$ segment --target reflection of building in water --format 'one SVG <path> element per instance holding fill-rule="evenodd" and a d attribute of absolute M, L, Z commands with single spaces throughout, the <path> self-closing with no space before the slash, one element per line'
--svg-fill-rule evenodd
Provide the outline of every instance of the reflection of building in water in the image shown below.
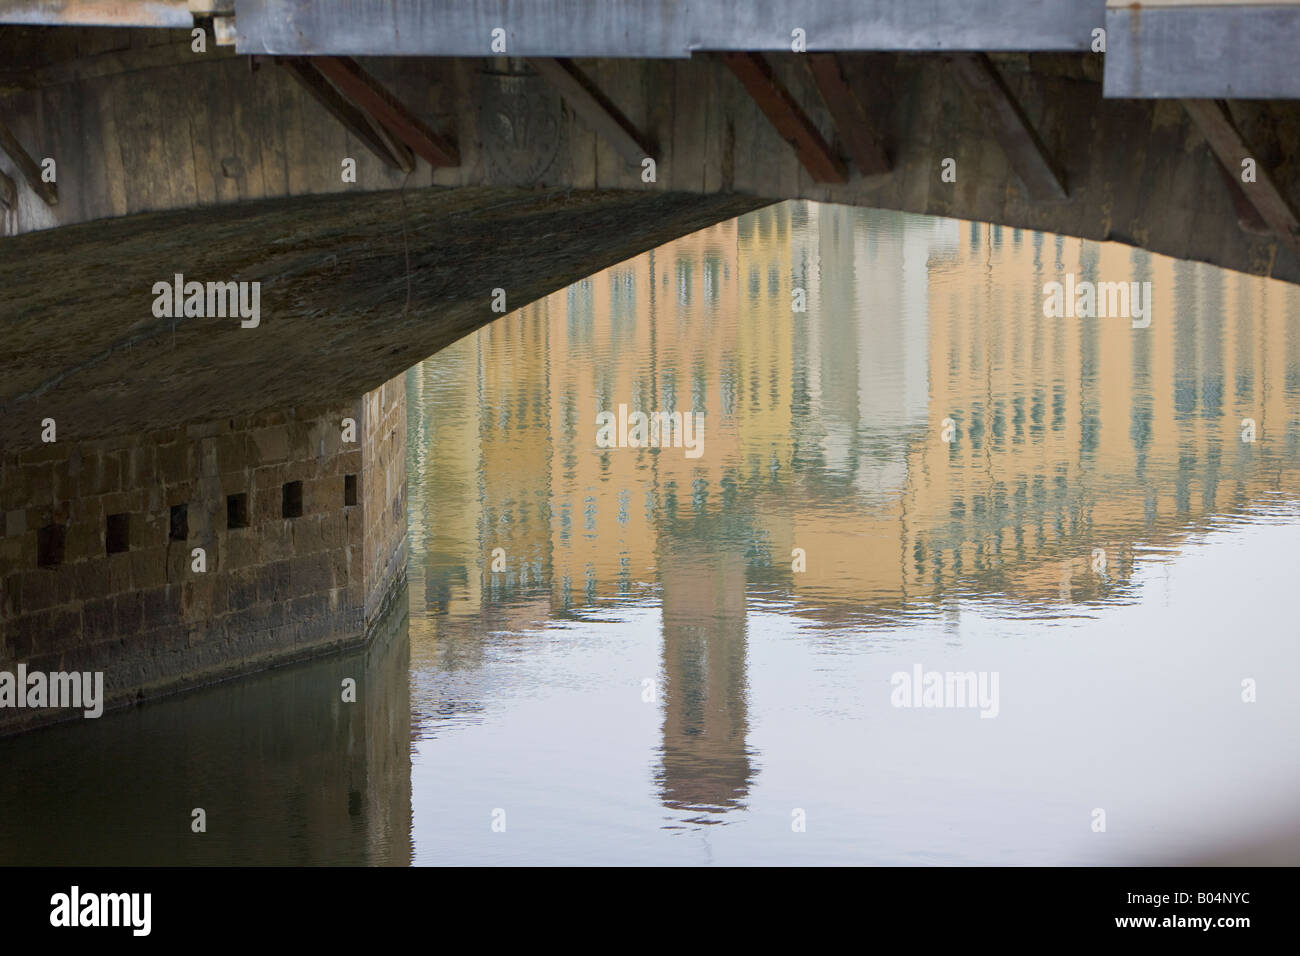
<path fill-rule="evenodd" d="M 1295 313 L 1284 308 L 1292 293 L 1281 285 L 1110 246 L 1072 241 L 1059 269 L 1048 250 L 1053 240 L 1040 236 L 1006 246 L 991 229 L 996 268 L 977 281 L 988 247 L 964 249 L 945 281 L 931 281 L 937 297 L 931 323 L 931 430 L 911 447 L 904 550 L 909 591 L 925 594 L 964 573 L 1021 597 L 1088 596 L 1131 575 L 1131 551 L 1137 542 L 1169 542 L 1215 513 L 1257 500 L 1281 482 L 1294 490 L 1297 393 L 1285 384 L 1297 366 Z M 1129 318 L 1047 318 L 1042 314 L 1042 286 L 1070 271 L 1081 281 L 1151 281 L 1153 305 L 1149 328 L 1133 328 Z M 1253 445 L 1241 442 L 1241 420 L 1255 418 L 1261 440 Z M 938 427 L 943 418 L 953 419 L 957 438 L 949 445 L 939 440 Z M 1090 569 L 1093 549 L 1105 549 L 1109 558 L 1104 576 Z"/>
<path fill-rule="evenodd" d="M 735 221 L 696 233 L 583 281 L 546 300 L 546 307 L 565 316 L 552 335 L 566 358 L 553 368 L 551 397 L 553 446 L 552 477 L 554 592 L 561 604 L 592 602 L 599 595 L 626 593 L 634 584 L 655 579 L 659 515 L 692 511 L 717 497 L 724 465 L 737 438 L 734 422 L 728 420 L 724 388 L 721 403 L 718 376 L 726 377 L 729 356 L 734 354 L 738 332 L 734 324 L 719 317 L 736 315 L 736 294 L 729 264 L 734 258 Z M 623 403 L 629 410 L 704 413 L 704 455 L 687 459 L 684 449 L 596 449 L 596 414 L 616 410 Z"/>
<path fill-rule="evenodd" d="M 957 245 L 955 222 L 811 204 L 788 204 L 795 218 L 795 279 L 809 292 L 808 314 L 793 316 L 793 353 L 780 374 L 791 376 L 795 389 L 782 417 L 775 414 L 768 445 L 790 451 L 793 467 L 762 499 L 758 520 L 770 534 L 773 561 L 786 560 L 796 545 L 808 555 L 807 571 L 786 577 L 793 589 L 817 603 L 848 601 L 857 608 L 896 602 L 904 581 L 899 554 L 900 501 L 908 475 L 907 448 L 928 426 L 928 300 L 931 259 L 952 255 Z M 748 434 L 752 422 L 746 418 L 741 429 Z M 761 247 L 745 253 L 761 256 Z M 790 508 L 792 498 L 804 504 Z"/>
<path fill-rule="evenodd" d="M 482 518 L 480 424 L 475 413 L 480 404 L 481 378 L 479 359 L 481 347 L 477 336 L 461 340 L 439 355 L 445 360 L 421 363 L 407 375 L 408 407 L 420 412 L 408 417 L 409 481 L 410 539 L 409 585 L 416 607 L 428 612 L 445 613 L 477 612 L 481 605 L 479 535 Z"/>
<path fill-rule="evenodd" d="M 551 534 L 551 386 L 549 380 L 550 319 L 547 313 L 548 299 L 537 307 L 516 311 L 480 331 L 484 352 L 495 359 L 483 364 L 479 422 L 483 492 L 481 543 L 485 558 L 498 548 L 503 552 L 505 570 L 489 574 L 484 586 L 499 599 L 535 587 L 548 588 L 552 579 Z"/>
<path fill-rule="evenodd" d="M 424 600 L 451 613 L 511 605 L 523 591 L 555 609 L 628 594 L 661 577 L 662 541 L 722 513 L 717 550 L 745 554 L 748 579 L 776 583 L 829 617 L 888 610 L 950 590 L 1056 601 L 1119 593 L 1131 574 L 1134 545 L 1170 543 L 1218 511 L 1247 506 L 1275 488 L 1294 488 L 1300 336 L 1286 286 L 1101 245 L 986 226 L 790 202 L 699 232 L 593 276 L 494 324 L 413 372 L 440 405 L 428 437 L 412 437 L 435 489 L 423 502 L 431 565 Z M 705 411 L 705 455 L 689 460 L 681 450 L 597 449 L 595 414 L 621 404 L 635 410 Z M 1127 319 L 1044 318 L 1042 284 L 1067 272 L 1082 281 L 1151 281 L 1155 305 L 1149 328 L 1135 330 Z M 507 550 L 507 573 L 488 572 L 490 550 Z M 1240 442 L 1241 419 L 1256 420 L 1260 442 Z M 807 572 L 790 572 L 794 547 L 807 551 Z M 1104 574 L 1090 568 L 1097 548 L 1108 552 Z M 954 421 L 955 441 L 940 440 L 945 418 Z M 806 294 L 807 312 L 793 311 L 796 289 Z M 477 422 L 466 424 L 465 407 L 483 408 Z"/>
<path fill-rule="evenodd" d="M 421 410 L 407 439 L 413 455 L 410 588 L 415 606 L 426 611 L 411 620 L 412 654 L 417 662 L 431 654 L 441 669 L 457 669 L 482 662 L 482 633 L 456 630 L 457 640 L 437 642 L 441 623 L 489 615 L 491 629 L 518 632 L 550 617 L 550 501 L 548 483 L 550 448 L 547 354 L 549 326 L 544 312 L 536 308 L 511 314 L 439 354 L 440 361 L 425 362 L 408 373 L 408 402 Z M 506 571 L 491 574 L 492 551 L 501 548 Z"/>
<path fill-rule="evenodd" d="M 745 566 L 740 554 L 717 554 L 697 545 L 678 547 L 666 540 L 660 558 L 664 640 L 662 686 L 664 717 L 657 783 L 665 807 L 704 814 L 724 812 L 745 802 L 754 772 L 746 744 L 747 728 Z M 694 822 L 708 821 L 705 815 Z"/>
<path fill-rule="evenodd" d="M 487 642 L 579 606 L 662 591 L 664 711 L 658 785 L 664 806 L 705 818 L 745 802 L 754 771 L 746 744 L 746 587 L 793 594 L 802 615 L 824 621 L 896 625 L 899 608 L 942 605 L 954 627 L 964 600 L 1055 602 L 1121 597 L 1132 584 L 1135 550 L 1172 545 L 1215 515 L 1295 492 L 1300 429 L 1300 314 L 1290 287 L 1112 247 L 969 224 L 792 202 L 708 229 L 592 276 L 489 326 L 412 371 L 412 570 L 409 577 L 416 606 L 439 612 L 412 618 L 412 659 L 436 660 L 449 709 L 472 710 L 490 670 L 480 667 Z M 690 460 L 681 449 L 597 449 L 595 415 L 622 405 L 639 411 L 705 412 L 704 455 Z M 1069 272 L 1081 281 L 1152 282 L 1151 326 L 1134 329 L 1128 319 L 1045 318 L 1042 285 Z M 1256 420 L 1259 442 L 1240 442 L 1243 418 Z M 503 548 L 507 571 L 490 572 L 491 552 Z M 806 552 L 806 571 L 790 568 L 795 547 Z M 943 442 L 943 420 L 952 419 L 955 440 Z M 794 311 L 797 289 L 806 295 L 807 312 Z"/>

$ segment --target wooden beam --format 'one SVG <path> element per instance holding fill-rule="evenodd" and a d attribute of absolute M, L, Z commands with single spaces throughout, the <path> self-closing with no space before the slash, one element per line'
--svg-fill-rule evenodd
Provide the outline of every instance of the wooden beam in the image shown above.
<path fill-rule="evenodd" d="M 1300 258 L 1300 220 L 1257 155 L 1236 128 L 1224 100 L 1182 100 L 1184 107 L 1205 137 L 1234 188 L 1238 189 L 1268 228 L 1287 248 Z M 1256 180 L 1252 183 L 1241 181 L 1242 159 L 1254 158 Z M 1243 219 L 1239 210 L 1239 223 Z"/>
<path fill-rule="evenodd" d="M 848 179 L 847 167 L 833 151 L 811 120 L 776 76 L 763 56 L 756 53 L 726 52 L 720 55 L 728 67 L 736 76 L 782 138 L 792 146 L 801 163 L 816 183 L 845 183 Z"/>
<path fill-rule="evenodd" d="M 849 149 L 860 172 L 865 176 L 880 175 L 891 171 L 891 162 L 884 148 L 882 138 L 871 121 L 864 106 L 845 79 L 838 56 L 833 53 L 808 54 L 805 59 L 820 92 L 831 114 L 839 134 Z"/>
<path fill-rule="evenodd" d="M 169 43 L 155 46 L 108 52 L 55 63 L 35 69 L 16 70 L 0 66 L 0 91 L 34 89 L 71 83 L 83 80 L 230 58 L 236 56 L 232 49 L 213 46 L 204 54 L 195 54 L 191 48 L 191 41 L 188 37 L 183 43 Z"/>
<path fill-rule="evenodd" d="M 310 58 L 314 66 L 332 82 L 345 97 L 410 147 L 416 153 L 435 167 L 455 167 L 460 165 L 460 157 L 455 145 L 437 135 L 356 63 L 351 57 L 337 56 L 315 56 Z"/>
<path fill-rule="evenodd" d="M 302 86 L 308 93 L 354 136 L 388 166 L 408 173 L 414 170 L 414 155 L 405 144 L 387 135 L 383 128 L 350 102 L 332 86 L 306 57 L 285 57 L 277 60 Z"/>
<path fill-rule="evenodd" d="M 57 188 L 55 184 L 42 181 L 40 166 L 32 158 L 21 145 L 6 124 L 0 119 L 0 149 L 9 155 L 28 184 L 49 206 L 57 205 L 58 201 Z"/>
<path fill-rule="evenodd" d="M 1057 200 L 1069 198 L 1064 172 L 1053 159 L 989 57 L 983 53 L 953 53 L 947 57 L 978 106 L 983 120 L 1000 144 L 1013 170 L 1034 200 Z"/>
<path fill-rule="evenodd" d="M 562 97 L 585 122 L 599 135 L 608 141 L 630 165 L 639 166 L 644 158 L 655 158 L 655 153 L 649 142 L 626 117 L 571 60 L 559 58 L 528 58 L 529 65 L 559 92 Z"/>
<path fill-rule="evenodd" d="M 17 190 L 16 185 L 12 179 L 2 171 L 0 171 L 0 206 L 12 210 L 16 208 L 17 204 Z"/>
<path fill-rule="evenodd" d="M 1218 168 L 1230 197 L 1239 228 L 1250 234 L 1272 237 L 1274 233 L 1250 201 L 1243 189 L 1243 185 L 1233 176 L 1228 173 L 1220 164 Z"/>

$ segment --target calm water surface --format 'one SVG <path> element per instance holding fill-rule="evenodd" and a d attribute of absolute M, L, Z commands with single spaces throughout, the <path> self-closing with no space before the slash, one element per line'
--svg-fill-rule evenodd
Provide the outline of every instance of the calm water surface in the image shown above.
<path fill-rule="evenodd" d="M 902 215 L 790 202 L 693 235 L 592 277 L 495 323 L 408 372 L 409 614 L 395 616 L 367 652 L 291 668 L 104 718 L 0 741 L 0 862 L 515 863 L 1113 863 L 1195 859 L 1293 825 L 1300 788 L 1300 654 L 1295 609 L 1300 531 L 1300 294 L 1288 286 L 1103 244 Z M 1151 282 L 1151 326 L 1135 329 L 1127 319 L 1044 318 L 1042 286 L 1071 272 L 1077 281 Z M 596 447 L 596 414 L 618 408 L 704 412 L 704 451 Z M 922 669 L 997 674 L 997 711 L 892 707 L 892 674 Z M 360 704 L 338 704 L 341 677 L 359 677 Z M 189 833 L 191 808 L 208 810 L 208 834 Z M 1242 442 L 1243 419 L 1255 422 L 1256 441 Z"/>

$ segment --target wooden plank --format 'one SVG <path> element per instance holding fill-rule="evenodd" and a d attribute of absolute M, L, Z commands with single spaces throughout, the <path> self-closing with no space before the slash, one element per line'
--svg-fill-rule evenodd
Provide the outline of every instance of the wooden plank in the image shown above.
<path fill-rule="evenodd" d="M 57 184 L 42 182 L 40 165 L 26 151 L 6 124 L 0 119 L 0 149 L 8 154 L 29 186 L 50 206 L 58 204 Z"/>
<path fill-rule="evenodd" d="M 88 86 L 87 94 L 93 102 L 98 119 L 100 150 L 90 154 L 90 166 L 102 168 L 103 191 L 94 193 L 101 205 L 96 215 L 105 217 L 126 215 L 128 209 L 121 141 L 114 108 L 116 90 L 111 79 L 107 83 Z"/>
<path fill-rule="evenodd" d="M 297 87 L 276 71 L 267 70 L 253 74 L 249 86 L 253 99 L 252 105 L 255 112 L 252 128 L 259 140 L 262 175 L 267 198 L 290 195 L 285 127 L 287 117 L 284 105 L 288 93 L 297 93 Z"/>
<path fill-rule="evenodd" d="M 309 148 L 305 132 L 306 122 L 304 118 L 306 95 L 298 82 L 278 83 L 283 71 L 268 71 L 276 74 L 278 97 L 279 128 L 283 137 L 286 179 L 286 195 L 305 195 L 317 191 L 312 187 L 317 178 L 314 174 L 332 166 L 330 156 Z M 308 112 L 314 126 L 330 125 L 320 123 L 314 114 Z M 293 75 L 286 72 L 283 77 L 287 79 Z M 254 64 L 253 69 L 256 73 L 260 68 Z"/>
<path fill-rule="evenodd" d="M 104 155 L 104 135 L 98 100 L 92 90 L 82 89 L 77 99 L 77 110 L 79 114 L 82 139 L 77 148 L 83 167 L 80 186 L 84 213 L 81 222 L 109 216 L 110 189 L 107 179 L 109 172 Z"/>
<path fill-rule="evenodd" d="M 193 53 L 190 40 L 184 42 L 102 53 L 18 73 L 0 70 L 3 85 L 24 88 L 39 88 L 134 72 L 161 69 L 179 65 L 186 65 L 207 59 L 234 58 L 234 51 L 229 48 L 219 48 L 210 45 L 206 54 Z"/>
<path fill-rule="evenodd" d="M 989 57 L 983 53 L 955 53 L 948 56 L 949 62 L 979 107 L 982 118 L 1001 146 L 1011 167 L 1035 200 L 1056 200 L 1069 198 L 1064 173 L 1051 156 Z"/>
<path fill-rule="evenodd" d="M 56 177 L 60 184 L 59 199 L 62 215 L 79 222 L 87 220 L 84 135 L 80 106 L 82 100 L 81 91 L 65 87 L 41 91 L 42 108 L 40 112 L 42 130 L 41 139 L 47 146 L 49 156 L 57 157 Z"/>
<path fill-rule="evenodd" d="M 460 165 L 459 153 L 454 145 L 436 134 L 358 65 L 351 57 L 333 56 L 311 57 L 312 63 L 354 104 L 363 110 L 409 146 L 414 152 L 435 167 Z"/>
<path fill-rule="evenodd" d="M 701 103 L 700 77 L 713 65 L 703 58 L 672 62 L 673 90 L 673 106 L 671 172 L 668 188 L 695 192 L 704 189 L 706 164 L 707 112 L 699 107 Z M 684 103 L 692 103 L 692 108 L 679 108 Z M 661 168 L 658 175 L 664 175 Z"/>
<path fill-rule="evenodd" d="M 414 168 L 414 156 L 406 144 L 387 135 L 383 130 L 382 124 L 375 123 L 328 82 L 308 58 L 290 57 L 277 60 L 301 85 L 304 90 L 324 108 L 352 135 L 358 139 L 387 166 L 410 173 Z"/>
<path fill-rule="evenodd" d="M 1217 100 L 1182 100 L 1183 106 L 1201 131 L 1230 179 L 1274 235 L 1296 255 L 1300 257 L 1300 220 L 1255 152 L 1245 141 L 1233 122 L 1225 102 Z M 1242 159 L 1253 158 L 1256 162 L 1256 182 L 1241 183 Z M 1248 228 L 1256 223 L 1253 217 L 1246 217 L 1242 225 Z"/>
<path fill-rule="evenodd" d="M 196 80 L 190 75 L 184 84 L 169 84 L 161 87 L 161 116 L 174 121 L 161 124 L 160 134 L 163 140 L 165 164 L 162 168 L 168 181 L 172 198 L 166 208 L 188 208 L 198 204 L 198 186 L 196 174 L 196 160 L 191 132 L 188 94 Z M 144 83 L 144 77 L 135 79 L 136 86 Z M 157 167 L 150 167 L 156 177 L 160 171 Z"/>
<path fill-rule="evenodd" d="M 742 84 L 782 138 L 792 146 L 800 162 L 816 183 L 846 183 L 848 178 L 846 165 L 832 150 L 817 128 L 773 72 L 762 54 L 726 52 L 721 55 L 724 62 Z"/>
<path fill-rule="evenodd" d="M 201 205 L 211 205 L 217 203 L 217 180 L 220 176 L 220 172 L 214 172 L 214 159 L 212 155 L 207 114 L 209 105 L 203 99 L 206 83 L 195 82 L 198 78 L 191 76 L 185 90 L 187 120 L 189 127 L 193 160 L 194 181 L 197 203 Z"/>
<path fill-rule="evenodd" d="M 891 168 L 890 160 L 884 148 L 882 139 L 865 108 L 846 80 L 837 55 L 833 53 L 815 53 L 804 57 L 822 97 L 831 113 L 837 130 L 847 146 L 860 172 L 865 176 L 888 173 Z"/>
<path fill-rule="evenodd" d="M 224 92 L 219 102 L 227 104 L 235 151 L 231 159 L 241 199 L 257 199 L 273 195 L 263 171 L 265 166 L 262 137 L 258 134 L 259 112 L 255 99 L 253 87 L 264 84 L 258 82 L 250 83 L 247 71 L 232 63 L 229 67 L 222 63 L 222 77 Z M 254 77 L 255 81 L 263 79 L 260 74 Z"/>
<path fill-rule="evenodd" d="M 240 182 L 228 174 L 226 163 L 238 155 L 234 131 L 231 125 L 231 112 L 225 105 L 226 90 L 225 77 L 226 65 L 221 63 L 204 64 L 198 74 L 204 82 L 196 94 L 203 103 L 203 110 L 195 116 L 195 121 L 205 124 L 213 187 L 217 204 L 240 199 Z"/>
<path fill-rule="evenodd" d="M 648 139 L 641 134 L 625 116 L 571 60 L 559 58 L 528 58 L 529 65 L 559 92 L 561 96 L 590 127 L 613 146 L 616 151 L 630 165 L 639 167 L 645 157 L 656 158 Z"/>
<path fill-rule="evenodd" d="M 127 214 L 134 214 L 154 208 L 166 208 L 170 202 L 165 176 L 155 183 L 149 171 L 161 169 L 165 160 L 161 143 L 162 132 L 156 122 L 161 109 L 155 86 L 149 83 L 141 90 L 134 89 L 129 78 L 118 74 L 109 80 L 112 90 L 111 101 L 119 143 L 123 174 L 122 180 Z"/>

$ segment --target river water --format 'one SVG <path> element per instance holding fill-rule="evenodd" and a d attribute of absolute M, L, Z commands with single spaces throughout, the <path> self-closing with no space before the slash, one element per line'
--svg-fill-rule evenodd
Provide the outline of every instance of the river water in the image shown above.
<path fill-rule="evenodd" d="M 119 713 L 0 741 L 0 863 L 752 864 L 757 863 L 979 864 L 1193 862 L 1260 850 L 1292 861 L 1300 781 L 1300 655 L 1295 600 L 1300 533 L 1300 292 L 1282 284 L 1103 244 L 961 222 L 789 202 L 686 237 L 508 315 L 408 372 L 409 599 L 364 652 L 283 669 Z M 596 416 L 631 410 L 703 413 L 698 456 L 682 447 L 600 447 Z M 1146 318 L 1045 315 L 1044 284 L 1151 283 Z M 345 676 L 359 678 L 359 703 L 340 706 L 337 689 Z M 193 809 L 205 810 L 207 832 L 192 833 Z"/>

